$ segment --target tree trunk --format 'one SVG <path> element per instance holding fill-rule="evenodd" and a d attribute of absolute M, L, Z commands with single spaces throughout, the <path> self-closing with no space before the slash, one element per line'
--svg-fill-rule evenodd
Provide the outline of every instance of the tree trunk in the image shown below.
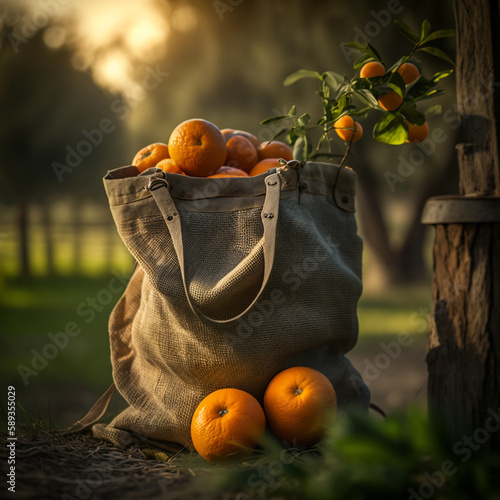
<path fill-rule="evenodd" d="M 494 413 L 500 412 L 500 224 L 492 223 L 437 224 L 434 248 L 434 276 L 433 281 L 434 311 L 431 319 L 427 361 L 429 373 L 429 407 L 431 414 L 444 418 L 453 438 L 458 439 L 466 434 L 479 441 L 478 429 L 488 430 L 488 423 Z M 498 150 L 498 132 L 495 125 L 495 114 L 498 118 L 498 95 L 494 93 L 493 81 L 498 81 L 499 53 L 496 37 L 499 27 L 499 3 L 492 0 L 454 0 L 457 32 L 457 94 L 458 108 L 461 119 L 461 144 L 457 146 L 460 175 L 460 193 L 465 197 L 483 195 L 500 197 L 500 174 Z M 500 444 L 499 433 L 489 433 L 487 442 L 497 448 Z M 486 445 L 481 431 L 481 445 Z"/>
<path fill-rule="evenodd" d="M 42 225 L 44 238 L 46 263 L 47 273 L 52 276 L 55 272 L 54 259 L 54 249 L 52 229 L 52 222 L 50 206 L 50 202 L 47 200 L 43 200 L 41 207 Z"/>
<path fill-rule="evenodd" d="M 388 226 L 381 208 L 382 204 L 380 198 L 379 191 L 375 189 L 376 179 L 372 170 L 367 167 L 368 161 L 361 158 L 356 163 L 356 170 L 359 174 L 358 180 L 360 188 L 360 192 L 358 209 L 365 241 L 370 247 L 382 271 L 382 275 L 386 278 L 386 284 L 406 284 L 421 281 L 425 276 L 425 263 L 423 257 L 423 246 L 426 229 L 420 222 L 420 215 L 426 199 L 441 192 L 453 192 L 457 177 L 456 158 L 451 158 L 446 168 L 431 177 L 424 187 L 417 195 L 412 207 L 414 215 L 410 222 L 402 245 L 397 248 L 390 244 Z"/>
<path fill-rule="evenodd" d="M 29 203 L 25 200 L 20 200 L 18 208 L 18 222 L 19 244 L 19 253 L 20 273 L 23 277 L 27 277 L 31 276 L 31 266 L 29 252 Z"/>
<path fill-rule="evenodd" d="M 82 215 L 82 204 L 81 200 L 76 200 L 72 207 L 73 239 L 73 274 L 81 274 L 83 269 L 83 237 L 84 223 Z"/>

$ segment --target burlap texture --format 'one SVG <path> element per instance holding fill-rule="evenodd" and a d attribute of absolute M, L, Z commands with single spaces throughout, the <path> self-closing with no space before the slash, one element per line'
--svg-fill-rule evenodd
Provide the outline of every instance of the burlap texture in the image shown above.
<path fill-rule="evenodd" d="M 187 302 L 178 262 L 166 223 L 155 201 L 146 188 L 151 170 L 137 177 L 126 177 L 134 173 L 132 167 L 110 172 L 104 181 L 114 219 L 122 239 L 138 263 L 127 288 L 111 314 L 109 325 L 113 374 L 116 387 L 130 406 L 113 420 L 109 426 L 94 426 L 94 434 L 118 444 L 130 444 L 130 434 L 193 448 L 190 433 L 190 421 L 196 407 L 205 396 L 218 389 L 232 387 L 247 391 L 261 402 L 268 383 L 280 371 L 293 366 L 308 366 L 325 374 L 334 385 L 340 408 L 351 404 L 367 410 L 370 393 L 344 354 L 354 347 L 358 336 L 357 302 L 361 293 L 361 263 L 362 243 L 357 234 L 354 209 L 355 172 L 329 164 L 307 163 L 299 169 L 288 167 L 280 172 L 281 186 L 274 266 L 266 287 L 252 310 L 236 321 L 223 324 L 208 324 L 197 317 Z M 197 179 L 167 173 L 170 192 L 181 220 L 187 284 L 194 302 L 206 315 L 219 319 L 228 319 L 241 313 L 258 293 L 263 277 L 262 226 L 261 213 L 265 192 L 265 174 L 252 178 L 234 179 Z"/>

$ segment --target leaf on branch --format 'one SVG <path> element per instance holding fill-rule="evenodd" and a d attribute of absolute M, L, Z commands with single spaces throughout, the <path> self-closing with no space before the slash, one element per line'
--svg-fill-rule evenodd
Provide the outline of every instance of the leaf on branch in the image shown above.
<path fill-rule="evenodd" d="M 305 127 L 311 120 L 311 118 L 309 114 L 308 113 L 304 113 L 303 115 L 299 117 L 298 121 L 299 125 L 303 126 Z"/>
<path fill-rule="evenodd" d="M 378 109 L 378 101 L 370 91 L 366 89 L 360 89 L 355 92 L 355 96 L 359 99 L 366 104 L 370 106 Z"/>
<path fill-rule="evenodd" d="M 397 18 L 394 22 L 394 23 L 403 36 L 407 37 L 406 38 L 414 43 L 418 43 L 419 39 L 417 35 L 412 31 L 410 27 L 403 22 L 398 19 Z"/>
<path fill-rule="evenodd" d="M 454 72 L 454 69 L 451 69 L 451 70 L 440 72 L 435 73 L 435 74 L 432 79 L 432 82 L 437 83 L 438 81 L 447 77 Z"/>
<path fill-rule="evenodd" d="M 427 37 L 428 37 L 431 32 L 431 27 L 430 22 L 426 19 L 423 20 L 421 27 L 421 32 L 419 41 L 421 42 Z"/>
<path fill-rule="evenodd" d="M 389 144 L 396 145 L 403 144 L 408 137 L 408 132 L 404 125 L 404 121 L 403 118 L 393 113 L 386 113 L 379 122 L 378 121 L 373 130 L 373 136 L 377 141 Z"/>
<path fill-rule="evenodd" d="M 414 102 L 431 98 L 433 98 L 446 92 L 445 91 L 444 89 L 435 89 L 413 99 L 415 101 Z"/>
<path fill-rule="evenodd" d="M 373 46 L 369 43 L 367 43 L 367 46 L 371 52 L 372 56 L 379 62 L 383 61 L 381 56 L 375 48 L 374 46 Z"/>
<path fill-rule="evenodd" d="M 299 161 L 306 161 L 308 155 L 307 140 L 305 136 L 300 136 L 302 137 L 298 137 L 294 145 L 293 152 L 293 158 Z"/>
<path fill-rule="evenodd" d="M 339 74 L 332 71 L 327 71 L 323 73 L 322 77 L 325 82 L 334 90 L 337 90 L 340 84 L 339 81 L 343 81 L 343 76 Z"/>
<path fill-rule="evenodd" d="M 429 42 L 433 40 L 447 37 L 451 37 L 455 36 L 455 30 L 451 29 L 446 29 L 444 30 L 439 30 L 432 33 L 427 36 L 421 43 L 424 44 Z"/>
<path fill-rule="evenodd" d="M 402 106 L 397 110 L 402 114 L 403 114 L 407 121 L 411 124 L 421 126 L 426 120 L 425 115 L 417 110 L 415 104 L 411 102 L 404 102 Z"/>
<path fill-rule="evenodd" d="M 404 93 L 402 91 L 400 86 L 392 83 L 387 83 L 388 86 L 400 97 L 404 97 Z"/>
<path fill-rule="evenodd" d="M 301 79 L 306 78 L 312 78 L 322 80 L 321 74 L 315 71 L 302 69 L 295 72 L 291 74 L 286 77 L 283 83 L 284 86 L 289 86 Z"/>
<path fill-rule="evenodd" d="M 455 64 L 453 60 L 446 54 L 441 50 L 437 48 L 433 47 L 421 47 L 416 50 L 418 51 L 425 52 L 440 58 L 448 62 L 453 66 L 455 66 Z"/>
<path fill-rule="evenodd" d="M 442 106 L 439 104 L 437 104 L 430 107 L 426 110 L 425 114 L 427 118 L 438 115 L 442 113 Z"/>
<path fill-rule="evenodd" d="M 282 128 L 282 129 L 275 133 L 271 139 L 271 141 L 273 141 L 275 140 L 283 134 L 288 131 L 288 128 Z"/>
<path fill-rule="evenodd" d="M 286 115 L 278 115 L 280 116 L 271 117 L 264 120 L 260 122 L 261 125 L 265 125 L 282 121 L 290 118 L 290 116 Z"/>
<path fill-rule="evenodd" d="M 374 59 L 371 55 L 367 54 L 363 54 L 355 61 L 352 68 L 356 70 L 361 67 L 368 62 L 373 61 Z"/>

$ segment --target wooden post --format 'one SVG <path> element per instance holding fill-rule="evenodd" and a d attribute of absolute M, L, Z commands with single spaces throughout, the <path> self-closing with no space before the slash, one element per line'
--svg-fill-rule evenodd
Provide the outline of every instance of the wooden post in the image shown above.
<path fill-rule="evenodd" d="M 431 319 L 427 359 L 429 375 L 429 409 L 432 414 L 444 418 L 453 438 L 459 439 L 466 435 L 473 436 L 476 429 L 485 428 L 492 411 L 500 415 L 500 222 L 498 207 L 500 203 L 500 178 L 498 139 L 499 131 L 494 121 L 500 117 L 499 98 L 500 49 L 498 41 L 500 2 L 496 0 L 454 0 L 457 35 L 457 100 L 461 126 L 461 143 L 457 146 L 460 176 L 459 186 L 462 200 L 439 200 L 445 205 L 453 202 L 456 206 L 442 220 L 424 209 L 423 222 L 436 224 L 433 288 L 434 310 Z M 491 433 L 487 444 L 500 448 L 500 433 Z M 457 215 L 457 206 L 469 205 L 472 197 L 478 210 L 461 210 L 461 215 Z"/>

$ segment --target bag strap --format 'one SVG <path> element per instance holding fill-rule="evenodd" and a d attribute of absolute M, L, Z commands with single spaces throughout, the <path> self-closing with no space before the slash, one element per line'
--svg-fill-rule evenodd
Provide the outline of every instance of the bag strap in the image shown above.
<path fill-rule="evenodd" d="M 276 243 L 276 236 L 281 190 L 281 179 L 278 173 L 271 174 L 265 178 L 266 194 L 261 216 L 264 232 L 263 238 L 264 272 L 262 284 L 255 298 L 245 310 L 236 316 L 229 319 L 219 320 L 208 317 L 196 306 L 190 294 L 186 279 L 181 221 L 177 210 L 169 191 L 169 185 L 162 172 L 159 172 L 150 177 L 148 188 L 157 204 L 169 230 L 180 268 L 186 298 L 191 309 L 204 323 L 211 325 L 219 325 L 234 322 L 250 311 L 262 294 L 268 282 L 273 267 Z"/>
<path fill-rule="evenodd" d="M 80 432 L 90 427 L 101 419 L 105 414 L 116 388 L 114 382 L 99 399 L 95 403 L 85 416 L 66 429 L 57 432 L 60 435 L 66 435 Z"/>

